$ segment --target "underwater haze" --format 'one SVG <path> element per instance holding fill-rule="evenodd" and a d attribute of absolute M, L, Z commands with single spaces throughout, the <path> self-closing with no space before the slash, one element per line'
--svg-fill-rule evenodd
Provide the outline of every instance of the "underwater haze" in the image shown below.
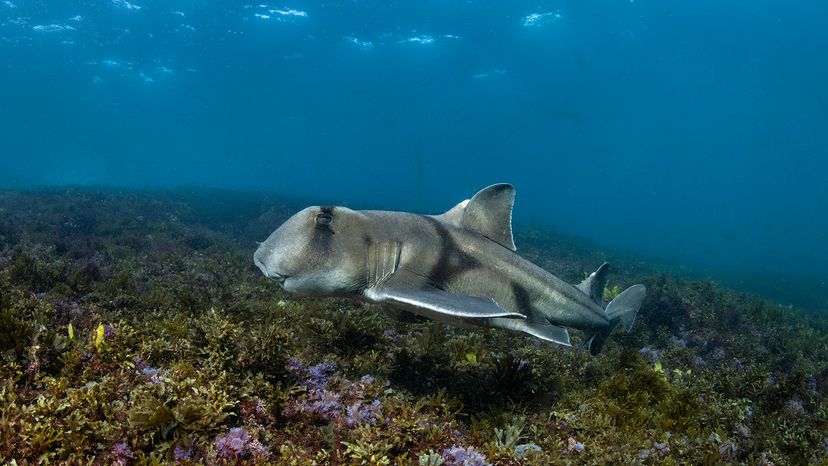
<path fill-rule="evenodd" d="M 828 166 L 828 3 L 802 0 L 780 1 L 573 0 L 567 1 L 279 1 L 105 0 L 52 1 L 4 0 L 0 2 L 0 187 L 87 185 L 150 188 L 197 186 L 270 192 L 352 206 L 437 213 L 496 181 L 517 186 L 516 224 L 547 226 L 606 245 L 709 270 L 765 275 L 806 276 L 825 285 L 828 256 L 828 190 L 824 184 Z"/>

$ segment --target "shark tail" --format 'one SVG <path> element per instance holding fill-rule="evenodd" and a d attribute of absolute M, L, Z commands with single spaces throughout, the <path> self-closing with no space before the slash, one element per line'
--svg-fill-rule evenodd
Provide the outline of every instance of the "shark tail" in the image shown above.
<path fill-rule="evenodd" d="M 638 284 L 630 287 L 625 290 L 613 299 L 606 307 L 606 313 L 609 320 L 609 324 L 605 329 L 595 332 L 587 343 L 591 354 L 596 356 L 601 350 L 606 340 L 618 324 L 622 324 L 627 333 L 632 329 L 636 315 L 641 306 L 646 293 L 646 289 L 644 285 Z"/>

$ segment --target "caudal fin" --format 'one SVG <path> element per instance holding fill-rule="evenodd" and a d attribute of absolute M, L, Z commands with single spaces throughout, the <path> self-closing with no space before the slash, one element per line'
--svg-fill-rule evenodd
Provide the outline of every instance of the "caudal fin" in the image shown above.
<path fill-rule="evenodd" d="M 606 312 L 611 322 L 615 322 L 613 326 L 621 323 L 627 332 L 631 330 L 637 313 L 640 308 L 646 293 L 645 285 L 640 284 L 629 287 L 613 299 L 606 307 Z"/>
<path fill-rule="evenodd" d="M 592 355 L 597 355 L 601 350 L 606 340 L 617 325 L 621 323 L 627 332 L 631 330 L 637 313 L 640 308 L 646 293 L 646 288 L 641 283 L 630 287 L 625 290 L 613 299 L 606 307 L 606 313 L 610 321 L 610 325 L 605 330 L 594 333 L 588 342 L 589 350 Z"/>

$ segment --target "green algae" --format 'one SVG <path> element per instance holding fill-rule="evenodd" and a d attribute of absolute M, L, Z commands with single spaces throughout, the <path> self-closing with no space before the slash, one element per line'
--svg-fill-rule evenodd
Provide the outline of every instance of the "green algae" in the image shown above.
<path fill-rule="evenodd" d="M 240 464 L 446 464 L 446 450 L 484 455 L 491 464 L 794 464 L 826 462 L 828 433 L 828 323 L 825 318 L 717 287 L 714 283 L 676 278 L 654 272 L 617 274 L 608 294 L 638 280 L 648 285 L 648 295 L 632 334 L 613 334 L 604 353 L 594 359 L 579 348 L 563 349 L 504 332 L 462 330 L 407 317 L 394 318 L 374 306 L 341 299 L 298 299 L 286 295 L 250 265 L 251 249 L 292 209 L 281 202 L 240 197 L 222 201 L 227 209 L 244 213 L 245 218 L 208 210 L 206 196 L 187 199 L 176 195 L 77 191 L 0 193 L 0 461 L 5 463 Z M 522 253 L 553 271 L 567 270 L 572 279 L 593 267 L 567 247 L 565 239 L 534 230 L 520 235 Z M 297 366 L 320 376 L 316 379 L 296 377 Z"/>

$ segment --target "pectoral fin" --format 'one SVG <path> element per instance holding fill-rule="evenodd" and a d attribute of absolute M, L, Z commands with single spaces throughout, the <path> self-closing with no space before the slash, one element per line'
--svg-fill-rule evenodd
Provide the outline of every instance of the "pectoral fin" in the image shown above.
<path fill-rule="evenodd" d="M 451 293 L 442 290 L 423 282 L 415 277 L 406 276 L 404 272 L 399 272 L 385 281 L 365 291 L 364 296 L 371 301 L 378 303 L 391 305 L 427 317 L 437 320 L 456 319 L 495 318 L 526 319 L 523 314 L 512 312 L 501 307 L 492 299 Z"/>

